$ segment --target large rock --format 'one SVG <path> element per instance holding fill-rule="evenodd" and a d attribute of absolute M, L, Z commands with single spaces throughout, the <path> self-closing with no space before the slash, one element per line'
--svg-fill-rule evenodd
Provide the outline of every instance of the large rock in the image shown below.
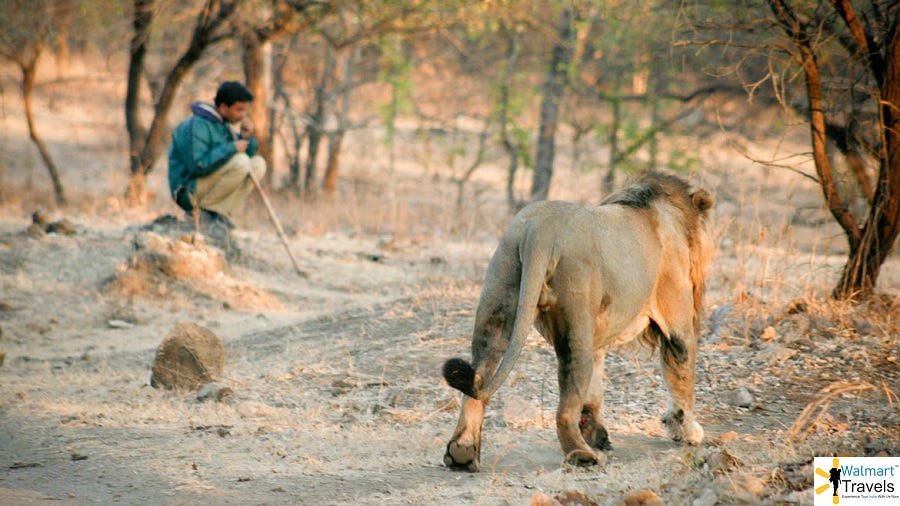
<path fill-rule="evenodd" d="M 192 323 L 182 323 L 177 325 L 159 346 L 152 370 L 151 385 L 155 388 L 164 388 L 172 390 L 194 390 L 217 379 L 223 371 L 225 354 L 221 340 L 210 330 Z"/>

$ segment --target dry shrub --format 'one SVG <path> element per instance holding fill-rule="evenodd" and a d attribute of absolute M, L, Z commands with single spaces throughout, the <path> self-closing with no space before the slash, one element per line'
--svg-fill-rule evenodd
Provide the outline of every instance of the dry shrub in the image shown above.
<path fill-rule="evenodd" d="M 276 296 L 264 290 L 250 286 L 238 285 L 225 287 L 224 290 L 219 291 L 217 295 L 225 300 L 229 306 L 236 309 L 255 310 L 282 310 L 284 306 L 281 300 Z"/>
<path fill-rule="evenodd" d="M 137 251 L 132 258 L 132 263 L 149 263 L 149 266 L 158 268 L 167 276 L 179 279 L 210 279 L 224 272 L 226 265 L 224 253 L 220 249 L 206 245 L 201 236 L 197 234 L 183 236 L 176 240 L 151 232 L 145 232 L 136 236 L 135 243 Z"/>
<path fill-rule="evenodd" d="M 201 235 L 195 234 L 174 238 L 147 231 L 137 235 L 134 240 L 134 252 L 126 264 L 121 267 L 104 290 L 126 297 L 137 295 L 164 296 L 169 294 L 174 287 L 204 294 L 215 300 L 222 300 L 228 307 L 240 310 L 281 310 L 284 306 L 278 297 L 264 290 L 252 286 L 236 283 L 228 274 L 226 257 L 222 250 L 206 244 Z"/>
<path fill-rule="evenodd" d="M 142 232 L 134 238 L 134 252 L 126 264 L 120 268 L 105 289 L 125 296 L 155 294 L 164 296 L 168 291 L 167 282 L 171 280 L 210 280 L 224 273 L 226 265 L 225 256 L 221 250 L 204 244 L 201 236 L 197 235 L 174 239 L 151 232 Z"/>
<path fill-rule="evenodd" d="M 842 395 L 851 393 L 855 394 L 873 390 L 874 386 L 865 382 L 848 382 L 838 381 L 820 390 L 820 397 L 807 405 L 788 430 L 786 438 L 788 443 L 805 440 L 817 427 L 819 423 L 827 413 L 831 403 Z"/>

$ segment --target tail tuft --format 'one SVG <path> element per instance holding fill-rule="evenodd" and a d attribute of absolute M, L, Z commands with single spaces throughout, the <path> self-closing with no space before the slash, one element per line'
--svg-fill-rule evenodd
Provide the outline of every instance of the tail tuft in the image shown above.
<path fill-rule="evenodd" d="M 443 376 L 450 386 L 473 398 L 478 398 L 474 390 L 475 370 L 469 363 L 462 359 L 458 358 L 453 358 L 446 361 L 443 367 Z"/>

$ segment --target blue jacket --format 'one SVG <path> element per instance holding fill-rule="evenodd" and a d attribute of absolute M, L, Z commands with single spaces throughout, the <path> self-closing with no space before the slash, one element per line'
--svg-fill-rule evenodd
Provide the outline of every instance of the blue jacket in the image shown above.
<path fill-rule="evenodd" d="M 168 157 L 169 161 L 168 177 L 171 196 L 179 206 L 188 211 L 192 208 L 190 196 L 196 192 L 196 178 L 208 175 L 216 171 L 238 152 L 233 142 L 239 138 L 222 119 L 215 107 L 210 104 L 195 101 L 191 106 L 192 116 L 177 126 L 173 133 Z M 258 150 L 258 142 L 250 136 L 246 155 L 253 157 Z"/>

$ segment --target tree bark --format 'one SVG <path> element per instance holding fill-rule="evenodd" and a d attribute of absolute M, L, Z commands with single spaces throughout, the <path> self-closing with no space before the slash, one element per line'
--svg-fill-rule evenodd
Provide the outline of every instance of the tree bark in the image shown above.
<path fill-rule="evenodd" d="M 622 158 L 619 152 L 618 141 L 618 137 L 621 126 L 621 108 L 622 102 L 620 97 L 612 97 L 612 121 L 608 138 L 609 146 L 609 164 L 607 172 L 602 183 L 602 195 L 609 195 L 613 191 L 615 183 L 615 172 L 618 164 Z M 617 81 L 617 90 L 618 92 L 618 78 Z"/>
<path fill-rule="evenodd" d="M 336 60 L 333 50 L 325 50 L 326 54 L 321 76 L 315 87 L 311 114 L 306 130 L 306 136 L 308 140 L 304 187 L 306 194 L 312 196 L 315 192 L 315 183 L 317 172 L 317 161 L 319 152 L 324 135 L 324 126 L 329 94 L 328 85 L 332 78 L 336 64 Z"/>
<path fill-rule="evenodd" d="M 254 99 L 250 106 L 249 115 L 255 126 L 254 136 L 259 144 L 258 154 L 267 160 L 267 165 L 271 168 L 273 163 L 271 138 L 269 134 L 268 92 L 271 87 L 271 43 L 260 39 L 255 30 L 248 30 L 241 38 L 243 51 L 242 55 L 246 85 L 253 94 Z"/>
<path fill-rule="evenodd" d="M 140 84 L 149 41 L 150 29 L 153 18 L 154 0 L 134 0 L 133 29 L 133 33 L 130 45 L 130 52 L 125 103 L 125 113 L 126 127 L 129 139 L 129 164 L 132 179 L 139 173 L 138 155 L 143 150 L 147 132 L 140 119 Z"/>
<path fill-rule="evenodd" d="M 515 175 L 518 170 L 521 147 L 510 132 L 512 120 L 510 116 L 510 77 L 514 72 L 517 64 L 519 53 L 519 46 L 515 33 L 504 26 L 501 31 L 505 36 L 507 44 L 506 52 L 500 87 L 500 95 L 497 114 L 501 137 L 501 143 L 509 161 L 507 171 L 506 193 L 508 206 L 511 213 L 517 212 L 522 205 L 515 196 L 514 184 L 515 180 Z"/>
<path fill-rule="evenodd" d="M 540 122 L 531 193 L 531 201 L 544 200 L 548 197 L 555 153 L 555 135 L 557 130 L 560 105 L 565 92 L 568 66 L 571 62 L 576 40 L 576 31 L 573 25 L 575 14 L 573 6 L 567 6 L 561 13 L 557 23 L 557 33 L 558 39 L 553 48 L 550 65 L 543 88 L 544 92 L 540 114 Z"/>
<path fill-rule="evenodd" d="M 336 192 L 340 163 L 340 158 L 344 135 L 344 131 L 340 130 L 328 135 L 328 150 L 326 167 L 322 185 L 323 191 L 326 195 L 332 195 Z"/>
<path fill-rule="evenodd" d="M 340 89 L 335 106 L 336 130 L 328 136 L 329 143 L 328 156 L 322 187 L 325 194 L 333 195 L 336 191 L 340 166 L 340 158 L 344 137 L 349 126 L 349 111 L 351 107 L 354 71 L 360 58 L 360 48 L 359 44 L 350 50 L 350 54 L 342 61 Z"/>

